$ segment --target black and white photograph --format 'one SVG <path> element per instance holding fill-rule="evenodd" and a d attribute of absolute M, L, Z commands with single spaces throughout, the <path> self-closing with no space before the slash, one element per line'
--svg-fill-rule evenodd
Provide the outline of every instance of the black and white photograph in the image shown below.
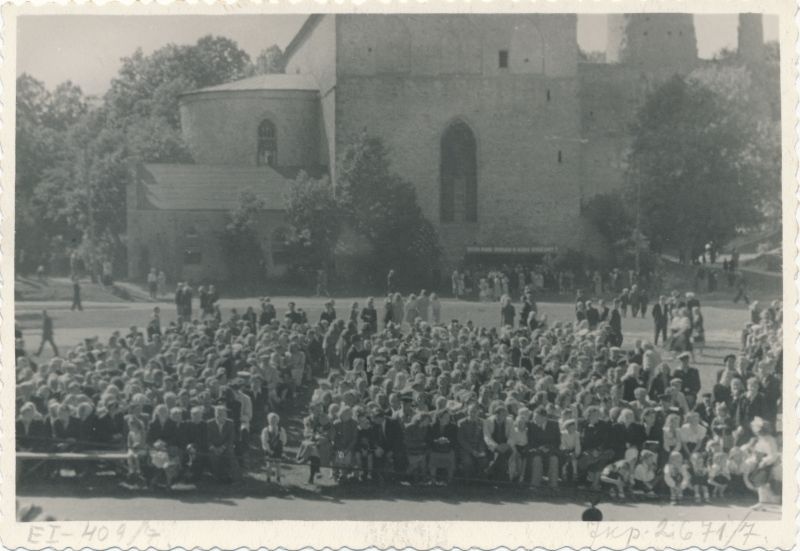
<path fill-rule="evenodd" d="M 795 184 L 788 172 L 786 117 L 795 118 L 782 93 L 782 57 L 796 55 L 782 39 L 784 17 L 742 4 L 738 13 L 368 13 L 126 14 L 26 14 L 16 18 L 13 144 L 4 148 L 6 162 L 13 162 L 13 236 L 3 235 L 5 259 L 13 255 L 13 278 L 4 281 L 5 304 L 13 305 L 15 377 L 3 412 L 16 444 L 13 477 L 17 521 L 427 521 L 513 522 L 786 521 L 795 494 L 793 364 L 784 365 L 784 346 L 793 347 L 794 302 L 786 302 L 784 285 L 793 286 L 795 257 L 784 258 L 787 208 L 793 221 Z"/>

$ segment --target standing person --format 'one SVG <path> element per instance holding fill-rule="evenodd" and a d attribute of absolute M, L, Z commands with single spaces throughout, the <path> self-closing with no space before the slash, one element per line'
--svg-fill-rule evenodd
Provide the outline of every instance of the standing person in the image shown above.
<path fill-rule="evenodd" d="M 184 314 L 187 321 L 192 321 L 192 312 L 193 308 L 192 304 L 193 296 L 193 292 L 191 288 L 187 282 L 184 286 L 183 298 L 183 302 Z"/>
<path fill-rule="evenodd" d="M 81 301 L 81 289 L 79 279 L 76 274 L 73 278 L 73 295 L 72 300 L 71 311 L 74 311 L 76 309 L 83 312 Z"/>
<path fill-rule="evenodd" d="M 430 304 L 427 292 L 424 288 L 420 293 L 417 303 L 417 307 L 418 315 L 423 321 L 427 323 L 429 319 L 429 310 Z"/>
<path fill-rule="evenodd" d="M 701 310 L 699 306 L 692 307 L 692 335 L 693 347 L 697 349 L 699 353 L 702 357 L 705 340 L 704 319 Z"/>
<path fill-rule="evenodd" d="M 635 284 L 631 286 L 629 293 L 630 300 L 631 312 L 632 317 L 636 318 L 638 315 L 640 307 L 640 301 L 641 297 L 639 292 L 638 285 Z"/>
<path fill-rule="evenodd" d="M 430 302 L 432 318 L 433 323 L 438 325 L 441 320 L 441 304 L 438 297 L 435 293 L 431 293 L 430 298 Z"/>
<path fill-rule="evenodd" d="M 374 306 L 374 299 L 369 296 L 366 306 L 361 310 L 360 318 L 363 324 L 361 331 L 367 335 L 371 335 L 377 333 L 378 328 L 377 319 L 377 312 Z"/>
<path fill-rule="evenodd" d="M 151 268 L 147 276 L 147 280 L 149 295 L 151 300 L 156 300 L 157 296 L 158 286 L 158 278 L 155 268 Z"/>
<path fill-rule="evenodd" d="M 509 296 L 505 294 L 501 299 L 501 327 L 507 326 L 514 327 L 516 312 L 514 307 Z"/>
<path fill-rule="evenodd" d="M 324 268 L 320 268 L 317 272 L 317 285 L 316 292 L 317 296 L 323 296 L 329 297 L 328 284 L 328 279 L 327 270 Z"/>
<path fill-rule="evenodd" d="M 174 298 L 174 302 L 176 306 L 176 314 L 180 324 L 180 321 L 184 314 L 183 308 L 184 300 L 184 290 L 182 282 L 177 282 L 176 289 Z"/>
<path fill-rule="evenodd" d="M 396 292 L 395 272 L 394 269 L 390 269 L 387 274 L 386 281 L 387 293 L 392 294 Z"/>
<path fill-rule="evenodd" d="M 386 296 L 384 303 L 384 309 L 383 320 L 384 328 L 388 327 L 388 325 L 394 321 L 394 307 L 391 296 Z"/>
<path fill-rule="evenodd" d="M 667 339 L 668 315 L 668 307 L 666 303 L 666 296 L 660 295 L 658 302 L 652 307 L 652 316 L 654 323 L 654 344 L 658 346 L 659 336 L 661 336 L 662 341 L 662 345 L 666 343 Z"/>
<path fill-rule="evenodd" d="M 735 272 L 737 294 L 732 301 L 737 304 L 739 300 L 743 299 L 746 305 L 750 305 L 750 300 L 747 293 L 747 283 L 743 273 L 744 272 L 738 271 Z"/>
<path fill-rule="evenodd" d="M 164 271 L 160 270 L 158 274 L 157 281 L 157 293 L 159 297 L 163 297 L 166 293 L 166 287 L 167 283 L 166 279 L 166 275 Z"/>
<path fill-rule="evenodd" d="M 461 296 L 461 277 L 458 270 L 456 268 L 451 275 L 451 287 L 453 296 L 458 300 Z"/>
<path fill-rule="evenodd" d="M 623 336 L 621 323 L 620 304 L 620 299 L 614 299 L 613 304 L 613 308 L 611 311 L 608 321 L 609 326 L 611 329 L 613 341 L 612 345 L 619 347 L 623 341 Z"/>
<path fill-rule="evenodd" d="M 59 355 L 57 347 L 54 341 L 54 331 L 53 320 L 48 314 L 46 310 L 42 310 L 42 333 L 41 342 L 38 350 L 35 356 L 40 356 L 45 343 L 49 343 L 53 350 L 55 356 Z"/>

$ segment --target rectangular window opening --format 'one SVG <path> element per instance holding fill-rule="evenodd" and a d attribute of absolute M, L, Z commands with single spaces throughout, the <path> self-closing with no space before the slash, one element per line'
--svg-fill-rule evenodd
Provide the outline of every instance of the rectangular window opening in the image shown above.
<path fill-rule="evenodd" d="M 508 50 L 501 50 L 500 49 L 498 58 L 499 64 L 499 68 L 508 68 L 508 54 L 509 54 Z"/>
<path fill-rule="evenodd" d="M 560 150 L 558 150 L 557 161 L 559 164 L 562 163 L 562 151 Z"/>

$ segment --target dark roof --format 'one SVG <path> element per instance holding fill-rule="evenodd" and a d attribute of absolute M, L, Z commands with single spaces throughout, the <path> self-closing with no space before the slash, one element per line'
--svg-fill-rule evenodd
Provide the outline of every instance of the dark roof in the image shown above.
<path fill-rule="evenodd" d="M 268 74 L 266 75 L 260 75 L 209 87 L 202 88 L 184 93 L 182 96 L 215 92 L 248 91 L 306 91 L 319 92 L 319 86 L 315 79 L 310 75 L 304 74 Z"/>
<path fill-rule="evenodd" d="M 241 195 L 245 192 L 251 192 L 265 203 L 268 210 L 283 210 L 285 206 L 285 194 L 300 169 L 281 169 L 281 173 L 270 167 L 252 166 L 173 164 L 142 164 L 137 167 L 136 172 L 137 198 L 138 208 L 166 210 L 234 210 L 239 206 Z M 311 175 L 316 175 L 319 170 L 310 170 Z"/>

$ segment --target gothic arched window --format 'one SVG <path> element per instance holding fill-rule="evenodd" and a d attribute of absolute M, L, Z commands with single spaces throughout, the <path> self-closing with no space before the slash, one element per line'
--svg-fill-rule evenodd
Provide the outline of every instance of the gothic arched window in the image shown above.
<path fill-rule="evenodd" d="M 452 123 L 445 131 L 441 139 L 440 196 L 440 218 L 442 222 L 477 222 L 477 169 L 476 140 L 471 128 L 464 122 L 459 120 Z"/>
<path fill-rule="evenodd" d="M 258 130 L 257 161 L 257 165 L 262 166 L 269 166 L 273 167 L 277 166 L 277 135 L 276 128 L 273 122 L 268 119 L 264 119 L 259 125 Z"/>

